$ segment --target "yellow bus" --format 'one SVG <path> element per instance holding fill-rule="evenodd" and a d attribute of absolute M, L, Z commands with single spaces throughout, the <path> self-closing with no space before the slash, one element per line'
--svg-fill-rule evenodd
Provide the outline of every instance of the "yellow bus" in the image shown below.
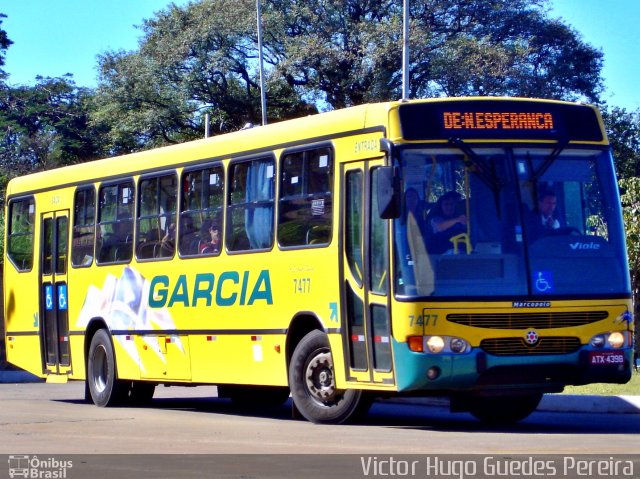
<path fill-rule="evenodd" d="M 610 148 L 598 110 L 585 104 L 513 98 L 454 98 L 363 105 L 177 145 L 15 178 L 7 187 L 4 298 L 8 361 L 53 383 L 85 379 L 87 395 L 97 406 L 150 401 L 157 385 L 216 384 L 220 394 L 250 405 L 282 404 L 292 395 L 294 407 L 309 421 L 338 424 L 366 410 L 373 397 L 447 395 L 454 411 L 467 411 L 485 421 L 518 421 L 533 412 L 544 393 L 593 382 L 624 383 L 631 377 L 633 329 L 630 287 L 620 203 Z"/>

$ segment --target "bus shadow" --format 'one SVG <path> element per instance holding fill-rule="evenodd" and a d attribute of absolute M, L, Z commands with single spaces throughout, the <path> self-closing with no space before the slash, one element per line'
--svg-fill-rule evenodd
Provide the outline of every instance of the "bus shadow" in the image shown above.
<path fill-rule="evenodd" d="M 366 415 L 340 427 L 363 426 L 445 432 L 540 434 L 640 434 L 640 413 L 571 412 L 539 410 L 524 420 L 512 425 L 489 425 L 481 422 L 468 413 L 451 413 L 447 407 L 410 404 L 400 404 L 385 402 L 375 402 Z M 306 421 L 294 413 L 291 398 L 282 405 L 277 407 L 236 405 L 230 399 L 213 397 L 160 397 L 143 406 L 122 406 L 129 409 L 144 408 L 149 409 L 183 411 L 188 413 L 213 414 L 292 421 Z M 74 404 L 87 404 L 87 401 L 66 399 L 58 401 Z"/>

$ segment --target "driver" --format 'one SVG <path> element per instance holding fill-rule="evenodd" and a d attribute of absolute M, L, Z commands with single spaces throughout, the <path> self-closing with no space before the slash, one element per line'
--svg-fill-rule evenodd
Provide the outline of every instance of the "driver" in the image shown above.
<path fill-rule="evenodd" d="M 538 204 L 539 218 L 542 228 L 547 230 L 551 230 L 560 228 L 560 223 L 554 216 L 555 210 L 557 206 L 557 198 L 555 193 L 550 190 L 546 190 L 539 195 Z"/>
<path fill-rule="evenodd" d="M 529 234 L 532 241 L 536 240 L 553 233 L 553 231 L 562 228 L 559 220 L 555 217 L 555 213 L 557 205 L 557 197 L 554 191 L 549 189 L 541 190 L 538 196 L 537 211 L 531 213 L 529 221 Z"/>

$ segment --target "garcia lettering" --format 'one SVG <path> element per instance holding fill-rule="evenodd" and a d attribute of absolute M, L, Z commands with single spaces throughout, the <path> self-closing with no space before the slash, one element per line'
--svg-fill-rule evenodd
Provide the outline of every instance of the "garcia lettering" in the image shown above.
<path fill-rule="evenodd" d="M 214 273 L 199 273 L 192 277 L 183 274 L 178 276 L 174 283 L 168 275 L 155 276 L 150 283 L 148 301 L 149 307 L 154 308 L 171 307 L 177 305 L 185 307 L 208 306 L 214 305 L 223 307 L 236 305 L 243 306 L 250 306 L 257 302 L 263 301 L 268 305 L 273 305 L 273 299 L 269 271 L 262 270 L 256 274 L 246 270 L 241 273 L 234 271 L 221 272 L 216 279 Z"/>

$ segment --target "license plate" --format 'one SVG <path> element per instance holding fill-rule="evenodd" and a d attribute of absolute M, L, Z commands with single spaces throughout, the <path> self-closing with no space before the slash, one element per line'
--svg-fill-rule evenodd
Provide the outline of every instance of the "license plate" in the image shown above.
<path fill-rule="evenodd" d="M 622 352 L 608 351 L 604 352 L 589 352 L 589 363 L 592 365 L 617 365 L 624 364 L 624 355 Z"/>

